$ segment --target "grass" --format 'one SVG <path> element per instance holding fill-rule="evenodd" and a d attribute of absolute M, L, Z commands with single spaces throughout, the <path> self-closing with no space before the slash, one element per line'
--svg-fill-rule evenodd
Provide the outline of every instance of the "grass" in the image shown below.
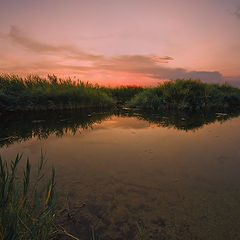
<path fill-rule="evenodd" d="M 51 177 L 48 181 L 45 189 L 45 193 L 40 191 L 39 185 L 44 176 L 43 172 L 44 162 L 42 155 L 39 165 L 35 182 L 31 185 L 31 167 L 28 159 L 27 161 L 24 173 L 22 179 L 22 181 L 16 177 L 17 167 L 22 157 L 23 156 L 17 155 L 16 159 L 10 163 L 10 167 L 0 156 L 0 195 L 1 193 L 0 202 L 0 240 L 28 240 L 32 239 L 37 240 L 44 240 L 51 239 L 56 233 L 56 227 L 54 223 L 56 215 L 55 214 L 56 208 L 54 199 L 55 183 L 55 174 L 53 169 Z"/>
<path fill-rule="evenodd" d="M 194 111 L 202 109 L 207 109 L 212 108 L 217 109 L 221 109 L 240 108 L 240 89 L 232 87 L 226 84 L 222 85 L 218 84 L 209 84 L 198 81 L 196 81 L 189 79 L 191 80 L 179 80 L 168 82 L 162 85 L 155 88 L 148 88 L 143 91 L 130 100 L 129 105 L 131 107 L 138 107 L 155 110 L 172 109 L 184 111 Z"/>
<path fill-rule="evenodd" d="M 131 107 L 138 107 L 155 110 L 170 109 L 177 109 L 183 111 L 192 111 L 209 108 L 222 109 L 236 108 L 240 106 L 240 89 L 232 87 L 228 85 L 212 84 L 203 83 L 199 81 L 189 80 L 179 80 L 168 82 L 155 88 L 146 88 L 129 86 L 113 88 L 102 87 L 79 81 L 65 80 L 49 75 L 48 78 L 41 78 L 37 76 L 30 75 L 29 77 L 23 78 L 13 75 L 0 75 L 0 111 L 50 110 L 72 109 L 87 108 L 109 108 L 115 106 L 122 106 L 127 103 Z"/>
<path fill-rule="evenodd" d="M 0 109 L 5 110 L 35 110 L 58 109 L 72 109 L 90 107 L 97 107 L 101 108 L 113 105 L 114 100 L 99 88 L 101 87 L 78 81 L 72 81 L 71 79 L 65 80 L 59 79 L 55 76 L 48 76 L 48 78 L 41 78 L 37 76 L 30 76 L 24 79 L 20 77 L 12 75 L 2 75 L 0 78 Z"/>
<path fill-rule="evenodd" d="M 120 86 L 122 87 L 110 88 L 106 88 L 102 87 L 101 89 L 114 99 L 117 103 L 121 103 L 123 104 L 129 101 L 136 95 L 143 91 L 144 89 L 143 87 L 135 86 Z"/>

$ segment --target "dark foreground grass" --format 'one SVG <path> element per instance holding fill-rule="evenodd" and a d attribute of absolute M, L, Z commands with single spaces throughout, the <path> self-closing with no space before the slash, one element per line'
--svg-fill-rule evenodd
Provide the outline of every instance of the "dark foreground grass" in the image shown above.
<path fill-rule="evenodd" d="M 57 229 L 55 225 L 55 216 L 56 207 L 54 199 L 55 183 L 54 178 L 55 174 L 53 169 L 51 177 L 48 181 L 44 193 L 41 193 L 39 185 L 44 176 L 43 171 L 44 161 L 42 156 L 39 165 L 35 182 L 30 181 L 31 176 L 31 167 L 28 159 L 27 161 L 25 170 L 22 178 L 19 179 L 16 177 L 17 167 L 22 156 L 17 155 L 16 159 L 8 166 L 6 161 L 3 161 L 0 156 L 0 195 L 1 193 L 0 202 L 0 240 L 28 240 L 32 239 L 37 240 L 45 240 L 53 238 L 55 236 Z"/>
<path fill-rule="evenodd" d="M 203 109 L 207 109 L 211 108 L 216 109 L 235 109 L 240 107 L 240 89 L 232 87 L 226 84 L 221 85 L 219 84 L 209 84 L 198 81 L 190 80 L 175 80 L 177 81 L 168 82 L 158 87 L 154 88 L 148 88 L 138 94 L 129 102 L 129 106 L 134 107 L 138 107 L 155 110 L 169 110 L 174 109 L 186 111 L 193 111 Z"/>

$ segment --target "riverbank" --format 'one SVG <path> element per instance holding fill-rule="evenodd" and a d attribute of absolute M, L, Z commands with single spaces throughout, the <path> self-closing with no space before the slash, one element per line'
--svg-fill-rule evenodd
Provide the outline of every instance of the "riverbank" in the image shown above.
<path fill-rule="evenodd" d="M 196 111 L 206 109 L 224 110 L 225 109 L 234 109 L 240 108 L 240 89 L 231 86 L 226 84 L 221 85 L 219 84 L 209 84 L 198 81 L 188 80 L 175 80 L 177 81 L 168 82 L 158 87 L 145 89 L 145 90 L 137 95 L 129 102 L 129 106 L 134 107 L 140 107 L 145 109 L 160 110 L 171 110 L 192 111 Z"/>
<path fill-rule="evenodd" d="M 156 110 L 179 110 L 187 112 L 196 111 L 203 109 L 215 109 L 219 110 L 240 108 L 240 89 L 232 87 L 228 85 L 210 84 L 203 83 L 199 81 L 187 80 L 179 80 L 168 82 L 157 87 L 151 87 L 147 88 L 130 86 L 113 88 L 107 87 L 102 87 L 79 81 L 74 81 L 70 79 L 65 80 L 49 75 L 48 78 L 41 78 L 37 76 L 31 76 L 24 78 L 12 75 L 2 75 L 0 78 L 0 112 L 34 111 L 55 110 L 97 108 L 100 109 L 125 106 Z"/>
<path fill-rule="evenodd" d="M 5 75 L 0 77 L 0 109 L 3 111 L 22 111 L 45 110 L 68 109 L 86 108 L 95 107 L 102 108 L 111 106 L 114 104 L 113 99 L 104 92 L 97 86 L 94 86 L 90 84 L 81 82 L 80 81 L 76 82 L 69 80 L 58 79 L 54 76 L 48 76 L 47 79 L 36 76 L 30 76 L 24 79 L 16 76 Z"/>

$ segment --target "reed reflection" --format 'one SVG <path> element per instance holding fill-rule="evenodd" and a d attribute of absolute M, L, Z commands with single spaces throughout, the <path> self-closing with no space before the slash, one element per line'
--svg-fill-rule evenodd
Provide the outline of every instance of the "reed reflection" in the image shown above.
<path fill-rule="evenodd" d="M 108 119 L 112 116 L 116 116 L 124 118 L 133 117 L 140 120 L 144 120 L 159 127 L 172 128 L 182 131 L 194 131 L 199 129 L 208 124 L 218 121 L 222 122 L 235 117 L 239 116 L 240 112 L 226 112 L 222 113 L 209 111 L 210 112 L 198 112 L 190 114 L 186 114 L 177 112 L 160 112 L 144 111 L 129 109 L 117 109 L 110 111 L 66 111 L 52 111 L 28 113 L 10 114 L 1 116 L 0 119 L 1 123 L 0 132 L 0 147 L 7 146 L 17 142 L 25 141 L 35 137 L 39 139 L 45 139 L 53 134 L 57 137 L 61 137 L 67 133 L 73 135 L 77 132 L 86 129 L 92 128 L 95 123 L 100 123 Z"/>

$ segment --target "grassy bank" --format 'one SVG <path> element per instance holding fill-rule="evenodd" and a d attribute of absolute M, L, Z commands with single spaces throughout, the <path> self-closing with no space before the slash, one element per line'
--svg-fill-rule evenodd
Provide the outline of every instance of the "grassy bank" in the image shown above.
<path fill-rule="evenodd" d="M 37 76 L 30 76 L 24 79 L 13 75 L 0 76 L 0 109 L 5 111 L 26 110 L 72 109 L 80 108 L 95 107 L 102 108 L 111 106 L 114 104 L 114 100 L 105 92 L 96 86 L 78 81 L 76 82 L 69 80 L 58 79 L 54 76 L 50 76 L 47 78 L 41 78 Z"/>
<path fill-rule="evenodd" d="M 138 107 L 155 110 L 170 109 L 174 109 L 186 111 L 191 111 L 209 108 L 220 109 L 240 108 L 240 89 L 232 87 L 228 85 L 211 84 L 203 83 L 199 81 L 187 80 L 177 80 L 172 82 L 168 82 L 158 87 L 154 88 L 148 88 L 138 94 L 129 102 L 129 106 L 134 107 Z"/>
<path fill-rule="evenodd" d="M 115 106 L 122 106 L 127 103 L 131 107 L 138 107 L 155 110 L 166 109 L 175 109 L 187 111 L 191 111 L 208 108 L 223 109 L 235 108 L 240 106 L 240 89 L 232 87 L 228 85 L 208 84 L 199 81 L 187 80 L 180 80 L 169 82 L 154 88 L 130 87 L 131 86 L 113 88 L 102 87 L 79 81 L 65 80 L 59 79 L 54 75 L 47 78 L 41 78 L 37 76 L 30 76 L 26 78 L 22 78 L 12 75 L 2 75 L 0 78 L 0 111 L 16 111 L 39 110 L 55 110 L 68 109 L 91 108 L 103 108 Z"/>

